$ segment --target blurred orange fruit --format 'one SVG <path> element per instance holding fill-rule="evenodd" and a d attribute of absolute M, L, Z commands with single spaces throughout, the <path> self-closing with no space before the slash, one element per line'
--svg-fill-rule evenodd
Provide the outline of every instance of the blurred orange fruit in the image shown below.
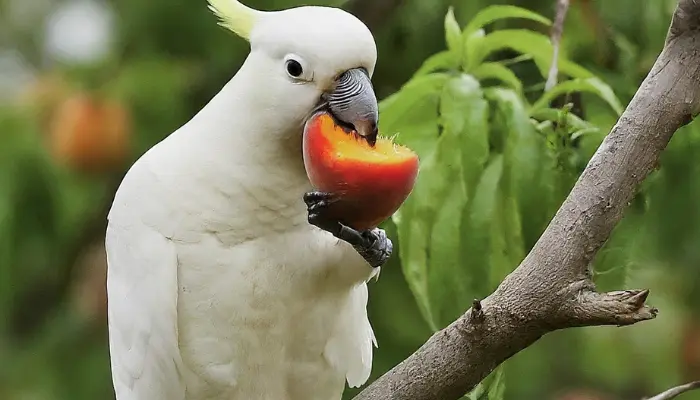
<path fill-rule="evenodd" d="M 131 122 L 129 113 L 125 106 L 119 102 L 111 99 L 103 99 L 87 93 L 79 92 L 68 97 L 59 105 L 52 117 L 49 128 L 50 144 L 50 149 L 57 161 L 81 172 L 88 173 L 99 173 L 111 171 L 121 166 L 128 157 L 131 131 Z"/>

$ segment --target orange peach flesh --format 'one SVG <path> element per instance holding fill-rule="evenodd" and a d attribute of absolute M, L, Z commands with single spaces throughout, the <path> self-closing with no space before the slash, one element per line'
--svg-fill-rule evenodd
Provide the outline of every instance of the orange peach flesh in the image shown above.
<path fill-rule="evenodd" d="M 395 164 L 415 158 L 416 154 L 408 148 L 399 144 L 394 143 L 391 139 L 380 136 L 377 139 L 374 147 L 370 146 L 365 140 L 354 133 L 345 132 L 342 127 L 338 126 L 330 115 L 326 114 L 322 114 L 318 116 L 322 134 L 333 144 L 335 153 L 338 158 L 368 162 L 374 164 Z"/>

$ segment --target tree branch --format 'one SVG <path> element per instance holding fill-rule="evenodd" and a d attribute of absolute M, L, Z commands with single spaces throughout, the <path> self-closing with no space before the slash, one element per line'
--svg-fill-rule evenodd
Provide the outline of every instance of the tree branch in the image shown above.
<path fill-rule="evenodd" d="M 569 6 L 569 0 L 557 0 L 556 7 L 555 21 L 554 22 L 551 31 L 551 39 L 553 50 L 553 55 L 544 90 L 547 91 L 551 90 L 557 83 L 559 54 L 561 38 L 563 33 L 564 24 Z"/>
<path fill-rule="evenodd" d="M 549 332 L 570 327 L 600 325 L 627 325 L 654 318 L 657 310 L 644 304 L 648 290 L 633 290 L 601 294 L 596 292 L 590 276 L 589 264 L 608 238 L 638 186 L 657 165 L 659 157 L 675 131 L 691 121 L 700 110 L 700 0 L 679 0 L 664 48 L 653 67 L 623 114 L 590 161 L 566 200 L 529 254 L 489 297 L 480 302 L 481 308 L 477 313 L 471 309 L 447 327 L 436 333 L 412 355 L 363 390 L 353 400 L 456 400 L 473 388 L 502 362 L 530 345 Z"/>
<path fill-rule="evenodd" d="M 676 397 L 681 394 L 682 394 L 691 390 L 700 389 L 700 381 L 696 381 L 675 387 L 674 387 L 646 400 L 670 400 Z"/>

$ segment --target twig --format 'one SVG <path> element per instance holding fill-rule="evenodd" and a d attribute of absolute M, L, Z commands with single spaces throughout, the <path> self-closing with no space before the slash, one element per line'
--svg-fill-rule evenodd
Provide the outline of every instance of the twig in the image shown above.
<path fill-rule="evenodd" d="M 700 113 L 700 0 L 679 0 L 664 47 L 655 64 L 617 123 L 596 152 L 552 221 L 528 255 L 491 295 L 479 302 L 481 321 L 476 324 L 470 317 L 471 309 L 447 327 L 436 333 L 412 355 L 364 389 L 353 400 L 456 400 L 472 389 L 500 364 L 551 331 L 581 326 L 606 325 L 628 325 L 655 318 L 657 310 L 645 304 L 649 290 L 632 290 L 598 293 L 590 279 L 589 264 L 608 238 L 643 180 L 657 167 L 660 155 L 675 132 Z"/>
<path fill-rule="evenodd" d="M 555 20 L 551 30 L 551 40 L 553 48 L 553 52 L 552 59 L 545 87 L 545 91 L 549 91 L 557 84 L 558 64 L 560 45 L 564 24 L 569 6 L 569 0 L 557 0 Z"/>
<path fill-rule="evenodd" d="M 648 400 L 669 400 L 674 398 L 683 393 L 696 389 L 700 389 L 700 381 L 696 381 L 685 384 L 677 386 L 667 390 L 653 397 L 645 399 Z"/>

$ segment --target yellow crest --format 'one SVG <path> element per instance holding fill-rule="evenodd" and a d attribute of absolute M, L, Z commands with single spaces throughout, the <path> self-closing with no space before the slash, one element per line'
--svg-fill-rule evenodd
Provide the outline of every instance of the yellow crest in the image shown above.
<path fill-rule="evenodd" d="M 218 24 L 232 31 L 244 39 L 249 40 L 251 32 L 257 21 L 264 12 L 253 9 L 244 5 L 237 0 L 208 0 L 209 4 L 209 9 L 221 20 Z"/>

